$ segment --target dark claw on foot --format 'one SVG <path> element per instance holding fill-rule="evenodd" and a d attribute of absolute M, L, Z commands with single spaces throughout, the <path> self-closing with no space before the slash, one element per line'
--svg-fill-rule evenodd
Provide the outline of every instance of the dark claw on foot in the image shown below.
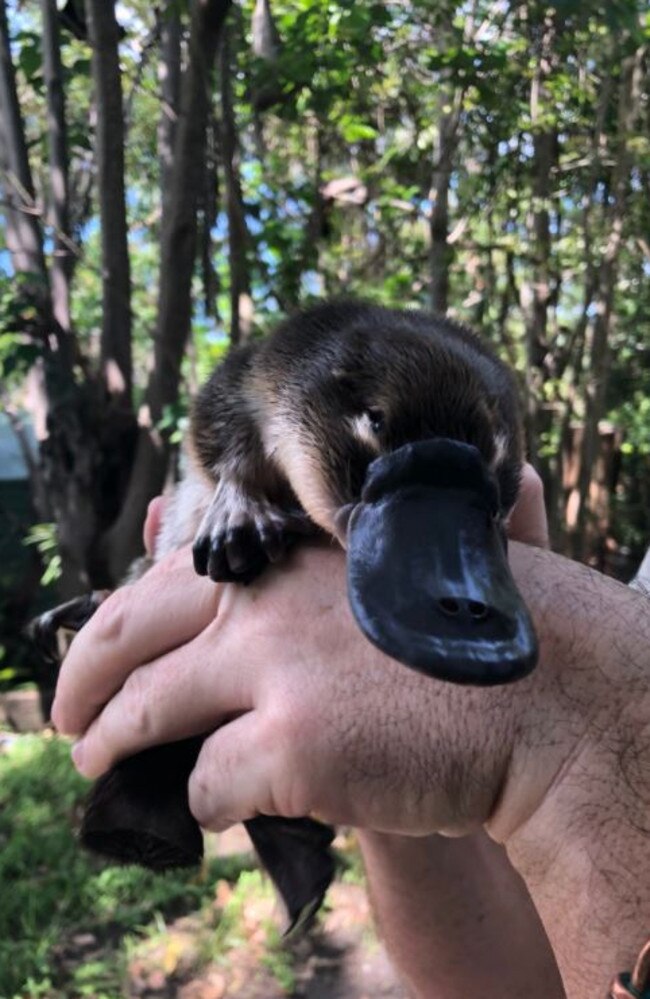
<path fill-rule="evenodd" d="M 210 540 L 208 536 L 203 536 L 195 540 L 192 550 L 194 567 L 197 574 L 204 576 L 208 574 L 208 562 L 210 551 Z"/>

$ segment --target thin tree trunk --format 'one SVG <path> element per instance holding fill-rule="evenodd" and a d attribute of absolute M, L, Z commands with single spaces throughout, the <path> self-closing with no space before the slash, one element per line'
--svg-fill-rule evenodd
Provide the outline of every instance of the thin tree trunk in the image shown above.
<path fill-rule="evenodd" d="M 228 31 L 225 31 L 221 52 L 221 83 L 222 105 L 221 147 L 223 161 L 228 221 L 231 321 L 230 340 L 234 346 L 250 334 L 250 279 L 247 256 L 249 237 L 244 210 L 239 167 L 239 149 L 232 97 L 231 76 L 232 72 Z"/>
<path fill-rule="evenodd" d="M 589 373 L 585 387 L 585 424 L 580 456 L 579 493 L 579 508 L 577 522 L 577 546 L 579 554 L 585 556 L 587 541 L 586 536 L 589 512 L 589 497 L 593 470 L 598 448 L 598 424 L 604 415 L 607 384 L 610 364 L 610 338 L 615 290 L 630 176 L 630 157 L 628 142 L 638 111 L 641 92 L 641 77 L 645 49 L 639 49 L 623 65 L 618 107 L 618 149 L 612 172 L 611 195 L 606 213 L 609 234 L 598 273 L 598 290 L 596 298 L 591 344 Z"/>
<path fill-rule="evenodd" d="M 77 384 L 73 374 L 73 359 L 76 355 L 74 339 L 53 314 L 40 225 L 36 215 L 34 193 L 22 119 L 16 96 L 15 80 L 9 45 L 5 5 L 0 3 L 0 93 L 2 108 L 3 161 L 7 167 L 5 182 L 8 200 L 16 205 L 10 234 L 16 239 L 11 251 L 15 271 L 28 279 L 25 291 L 36 309 L 36 317 L 26 331 L 40 342 L 43 356 L 42 381 L 48 419 L 40 445 L 40 458 L 33 496 L 42 517 L 53 516 L 57 524 L 59 545 L 64 571 L 60 587 L 63 593 L 72 595 L 89 582 L 86 559 L 95 535 L 96 470 L 100 461 L 89 406 L 93 386 Z"/>
<path fill-rule="evenodd" d="M 458 128 L 462 95 L 456 91 L 453 98 L 455 108 L 449 113 L 441 113 L 438 125 L 438 137 L 434 154 L 434 169 L 432 174 L 431 195 L 433 202 L 430 220 L 430 297 L 432 310 L 444 315 L 448 309 L 449 286 L 449 271 L 452 255 L 452 251 L 448 243 L 449 227 L 449 191 L 455 154 L 458 146 Z"/>
<path fill-rule="evenodd" d="M 433 166 L 430 196 L 433 202 L 430 220 L 429 272 L 430 276 L 430 301 L 432 310 L 445 315 L 449 302 L 449 273 L 454 251 L 448 241 L 449 231 L 449 193 L 454 163 L 460 140 L 459 131 L 460 120 L 465 94 L 465 86 L 454 88 L 449 79 L 443 79 L 440 88 L 438 128 L 433 153 Z M 458 39 L 449 14 L 449 21 L 438 30 L 438 44 L 473 44 L 477 30 L 473 13 L 467 18 L 462 41 Z"/>
<path fill-rule="evenodd" d="M 252 50 L 256 56 L 271 65 L 277 63 L 281 47 L 280 37 L 274 22 L 269 0 L 256 0 L 255 6 L 252 17 Z"/>
<path fill-rule="evenodd" d="M 165 407 L 175 402 L 177 397 L 181 363 L 190 330 L 192 305 L 191 285 L 196 253 L 197 206 L 201 185 L 208 116 L 212 98 L 212 82 L 216 53 L 225 19 L 233 0 L 195 0 L 192 10 L 188 65 L 183 78 L 181 97 L 181 110 L 177 127 L 169 215 L 162 234 L 161 261 L 157 327 L 154 349 L 155 365 L 147 390 L 147 399 L 153 423 L 160 421 Z"/>
<path fill-rule="evenodd" d="M 115 0 L 86 0 L 86 13 L 92 50 L 92 60 L 97 112 L 96 145 L 102 248 L 102 265 L 103 275 L 101 355 L 102 368 L 108 390 L 128 409 L 131 405 L 132 377 L 130 283 L 130 265 L 128 249 L 124 171 L 124 122 L 121 78 L 118 53 L 119 31 L 115 15 Z"/>
<path fill-rule="evenodd" d="M 179 109 L 181 74 L 181 45 L 182 27 L 177 4 L 174 0 L 168 0 L 164 10 L 160 16 L 163 18 L 161 38 L 161 59 L 159 65 L 159 76 L 162 104 L 158 130 L 158 151 L 161 175 L 163 226 L 168 207 L 173 164 L 174 141 Z"/>
<path fill-rule="evenodd" d="M 583 274 L 583 289 L 581 314 L 574 327 L 569 341 L 563 352 L 555 357 L 557 377 L 564 379 L 567 384 L 567 392 L 559 434 L 557 456 L 559 471 L 558 478 L 561 489 L 561 508 L 557 532 L 550 536 L 565 549 L 578 554 L 581 548 L 576 529 L 579 506 L 579 493 L 572 466 L 576 460 L 575 450 L 576 440 L 571 431 L 571 422 L 578 416 L 576 403 L 582 401 L 581 387 L 586 378 L 584 370 L 586 357 L 590 356 L 591 345 L 586 342 L 592 331 L 591 313 L 599 284 L 599 269 L 594 250 L 595 235 L 593 221 L 598 188 L 603 176 L 602 159 L 608 148 L 606 125 L 611 108 L 612 94 L 612 76 L 607 72 L 600 89 L 589 160 L 588 184 L 581 214 Z M 570 546 L 566 541 L 573 534 Z"/>
<path fill-rule="evenodd" d="M 105 544 L 113 574 L 119 577 L 131 560 L 141 551 L 141 527 L 148 501 L 163 488 L 169 452 L 167 441 L 157 428 L 167 406 L 173 405 L 178 397 L 181 363 L 190 331 L 192 308 L 191 286 L 196 256 L 197 214 L 205 152 L 206 129 L 212 97 L 212 84 L 216 53 L 224 25 L 232 0 L 194 0 L 191 17 L 188 64 L 182 78 L 180 111 L 176 132 L 168 214 L 162 230 L 161 261 L 159 284 L 158 313 L 154 347 L 154 366 L 146 392 L 146 417 L 140 429 L 135 463 L 122 513 L 106 538 Z"/>
<path fill-rule="evenodd" d="M 217 122 L 211 113 L 206 132 L 206 151 L 200 215 L 200 250 L 201 270 L 205 315 L 218 319 L 217 298 L 219 291 L 219 280 L 214 261 L 214 246 L 212 231 L 217 219 L 219 194 Z"/>
<path fill-rule="evenodd" d="M 281 40 L 275 24 L 269 0 L 256 0 L 251 22 L 252 36 L 252 50 L 255 56 L 265 64 L 266 75 L 253 94 L 253 104 L 254 112 L 257 116 L 283 99 L 283 92 L 280 83 L 278 68 L 278 62 L 281 50 Z"/>
<path fill-rule="evenodd" d="M 14 69 L 12 62 L 6 4 L 3 0 L 0 4 L 0 137 L 3 149 L 0 159 L 3 171 L 2 184 L 7 202 L 11 205 L 8 211 L 10 222 L 7 233 L 12 261 L 16 272 L 34 277 L 34 299 L 41 307 L 49 305 L 49 291 L 41 231 L 36 208 L 35 194 L 17 93 Z"/>
<path fill-rule="evenodd" d="M 54 252 L 51 267 L 52 305 L 55 318 L 64 330 L 70 330 L 69 283 L 73 265 L 69 219 L 69 194 L 67 140 L 58 18 L 56 0 L 41 0 L 43 32 L 43 65 L 47 96 L 47 104 L 51 214 L 54 230 Z"/>
<path fill-rule="evenodd" d="M 557 163 L 557 129 L 542 124 L 549 105 L 548 81 L 553 71 L 555 59 L 554 46 L 556 34 L 555 16 L 547 11 L 542 22 L 532 24 L 532 43 L 536 52 L 536 63 L 531 83 L 530 112 L 533 133 L 532 196 L 527 222 L 529 238 L 534 257 L 531 283 L 524 285 L 523 309 L 526 328 L 526 429 L 528 452 L 535 456 L 539 449 L 539 411 L 541 388 L 545 378 L 544 359 L 548 350 L 548 312 L 551 294 L 551 240 L 549 206 L 552 187 L 551 182 L 552 172 Z"/>

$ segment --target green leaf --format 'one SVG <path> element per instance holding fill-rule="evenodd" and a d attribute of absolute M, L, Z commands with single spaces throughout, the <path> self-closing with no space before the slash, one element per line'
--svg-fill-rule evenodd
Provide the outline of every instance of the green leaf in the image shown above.
<path fill-rule="evenodd" d="M 372 126 L 362 121 L 349 118 L 342 118 L 339 126 L 342 135 L 346 142 L 352 143 L 365 140 L 371 140 L 376 138 L 378 134 L 377 130 Z"/>

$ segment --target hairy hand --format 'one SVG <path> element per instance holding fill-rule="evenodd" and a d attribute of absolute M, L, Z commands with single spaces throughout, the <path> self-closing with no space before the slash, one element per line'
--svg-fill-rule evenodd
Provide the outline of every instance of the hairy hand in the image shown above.
<path fill-rule="evenodd" d="M 62 669 L 53 718 L 62 731 L 86 734 L 75 750 L 76 765 L 86 776 L 97 776 L 120 758 L 151 745 L 209 732 L 191 782 L 189 800 L 199 822 L 216 829 L 259 812 L 295 816 L 315 812 L 333 821 L 406 832 L 465 831 L 487 820 L 503 784 L 523 706 L 531 704 L 529 680 L 514 691 L 463 689 L 430 681 L 387 658 L 367 643 L 352 618 L 346 599 L 344 556 L 338 550 L 310 548 L 296 553 L 290 566 L 268 572 L 254 587 L 218 586 L 194 575 L 187 549 L 162 561 L 134 586 L 121 589 L 108 600 L 74 642 Z M 546 536 L 539 481 L 530 469 L 525 476 L 519 520 L 538 541 Z M 152 505 L 146 538 L 151 546 L 161 505 Z"/>

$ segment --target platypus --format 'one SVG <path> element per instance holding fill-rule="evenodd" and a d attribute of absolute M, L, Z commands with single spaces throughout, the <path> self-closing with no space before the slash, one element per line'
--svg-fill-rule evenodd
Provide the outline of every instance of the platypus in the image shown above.
<path fill-rule="evenodd" d="M 278 561 L 286 547 L 316 526 L 346 546 L 346 515 L 360 497 L 369 464 L 379 457 L 416 441 L 445 438 L 474 445 L 498 481 L 500 512 L 504 516 L 515 502 L 521 473 L 523 446 L 517 391 L 510 373 L 472 332 L 449 321 L 421 312 L 405 312 L 350 302 L 321 305 L 293 317 L 266 339 L 230 353 L 205 384 L 194 403 L 188 446 L 189 468 L 161 532 L 159 551 L 176 546 L 179 533 L 193 542 L 196 571 L 217 580 L 250 582 L 269 562 Z M 201 514 L 198 532 L 194 521 Z"/>
<path fill-rule="evenodd" d="M 370 640 L 413 667 L 459 682 L 505 682 L 529 671 L 535 660 L 534 638 L 506 575 L 502 525 L 517 497 L 523 459 L 523 431 L 516 387 L 511 373 L 471 331 L 451 321 L 422 312 L 391 310 L 359 302 L 334 302 L 297 313 L 267 338 L 231 351 L 202 388 L 193 404 L 184 476 L 167 503 L 153 558 L 192 542 L 195 569 L 213 580 L 249 584 L 270 564 L 280 561 L 291 546 L 315 533 L 327 534 L 348 551 L 350 600 L 357 619 Z M 96 783 L 83 824 L 82 839 L 89 846 L 117 858 L 163 868 L 199 859 L 202 849 L 200 832 L 187 807 L 186 784 L 200 747 L 201 738 L 147 751 L 121 763 Z M 289 820 L 259 816 L 246 824 L 252 840 L 287 906 L 291 927 L 303 922 L 318 908 L 335 869 L 329 847 L 334 832 L 311 819 Z M 41 619 L 41 638 L 75 617 L 69 610 Z M 404 539 L 414 558 L 404 563 Z"/>

